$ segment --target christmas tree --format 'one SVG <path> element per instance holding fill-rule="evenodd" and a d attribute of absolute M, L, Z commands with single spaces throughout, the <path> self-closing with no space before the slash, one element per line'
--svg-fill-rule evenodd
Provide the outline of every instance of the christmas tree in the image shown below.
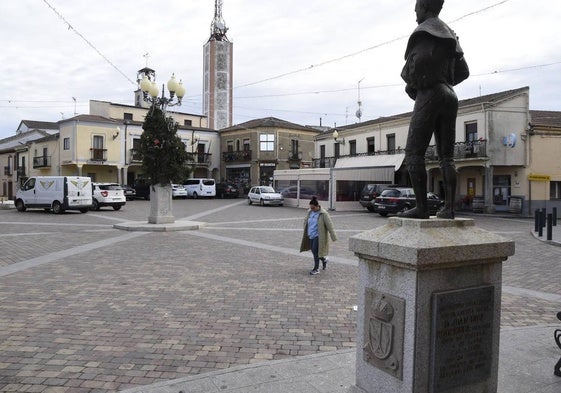
<path fill-rule="evenodd" d="M 185 145 L 177 134 L 178 124 L 170 117 L 166 117 L 164 112 L 157 105 L 153 105 L 148 112 L 143 125 L 143 132 L 141 137 L 140 152 L 142 156 L 142 167 L 144 172 L 149 178 L 150 184 L 154 185 L 159 184 L 163 186 L 183 181 L 187 176 L 187 170 L 185 164 L 187 160 L 187 154 Z"/>

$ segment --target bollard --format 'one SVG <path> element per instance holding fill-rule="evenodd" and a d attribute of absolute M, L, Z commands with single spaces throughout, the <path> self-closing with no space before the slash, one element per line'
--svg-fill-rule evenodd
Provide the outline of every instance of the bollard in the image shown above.
<path fill-rule="evenodd" d="M 539 215 L 539 221 L 538 232 L 538 236 L 541 237 L 543 236 L 543 230 L 544 226 L 543 222 L 544 222 L 543 214 L 541 212 Z"/>
<path fill-rule="evenodd" d="M 546 208 L 542 208 L 541 211 L 541 223 L 542 227 L 545 227 L 546 225 Z"/>
<path fill-rule="evenodd" d="M 551 213 L 547 215 L 547 240 L 550 241 L 552 240 L 552 224 L 553 220 L 552 215 Z"/>
<path fill-rule="evenodd" d="M 540 211 L 541 210 L 537 209 L 535 211 L 535 225 L 534 232 L 538 232 L 539 231 L 540 219 Z"/>
<path fill-rule="evenodd" d="M 557 226 L 557 207 L 553 207 L 553 226 Z"/>
<path fill-rule="evenodd" d="M 554 336 L 556 343 L 561 350 L 561 329 L 558 329 L 554 331 Z M 561 358 L 554 367 L 554 374 L 557 376 L 561 377 Z M 557 313 L 557 317 L 561 322 L 561 312 Z"/>

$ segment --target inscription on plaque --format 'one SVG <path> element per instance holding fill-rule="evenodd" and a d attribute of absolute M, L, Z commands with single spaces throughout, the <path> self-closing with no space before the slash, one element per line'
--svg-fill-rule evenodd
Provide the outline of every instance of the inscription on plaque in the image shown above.
<path fill-rule="evenodd" d="M 394 296 L 377 291 L 372 288 L 366 288 L 365 295 L 364 348 L 363 346 L 364 359 L 373 366 L 380 369 L 401 380 L 402 376 L 404 328 L 405 306 L 405 300 Z"/>
<path fill-rule="evenodd" d="M 444 391 L 454 387 L 468 385 L 484 381 L 490 377 L 492 362 L 494 308 L 495 286 L 484 286 L 473 288 L 437 293 L 433 294 L 431 341 L 432 345 L 431 360 L 431 392 L 436 393 Z"/>

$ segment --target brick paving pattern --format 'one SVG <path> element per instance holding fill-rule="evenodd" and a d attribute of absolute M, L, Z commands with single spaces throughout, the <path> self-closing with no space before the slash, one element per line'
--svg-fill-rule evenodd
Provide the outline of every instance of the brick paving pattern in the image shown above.
<path fill-rule="evenodd" d="M 357 268 L 354 255 L 348 249 L 348 237 L 383 224 L 385 219 L 366 212 L 332 212 L 340 241 L 333 244 L 328 269 L 317 276 L 306 275 L 312 264 L 310 253 L 298 254 L 304 209 L 248 206 L 240 200 L 190 200 L 173 202 L 176 219 L 194 217 L 209 224 L 198 232 L 147 233 L 132 235 L 110 228 L 118 220 L 145 220 L 148 213 L 148 201 L 131 201 L 121 211 L 103 210 L 96 213 L 55 215 L 41 212 L 0 211 L 0 392 L 109 392 L 241 365 L 354 347 Z M 539 242 L 530 235 L 532 221 L 477 217 L 476 225 L 516 240 L 516 255 L 504 264 L 504 286 L 561 295 L 561 276 L 555 266 L 561 258 L 561 248 Z M 556 323 L 555 313 L 561 310 L 560 302 L 503 291 L 502 326 L 531 326 Z M 37 261 L 36 265 L 11 273 L 7 269 L 28 261 Z M 63 250 L 76 250 L 58 258 Z"/>

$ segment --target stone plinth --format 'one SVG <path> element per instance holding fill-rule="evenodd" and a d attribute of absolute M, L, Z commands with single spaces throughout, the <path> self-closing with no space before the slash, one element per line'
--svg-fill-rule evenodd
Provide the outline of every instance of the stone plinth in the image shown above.
<path fill-rule="evenodd" d="M 367 392 L 410 393 L 463 393 L 496 392 L 499 346 L 502 262 L 514 253 L 514 242 L 475 227 L 472 219 L 443 220 L 439 219 L 419 220 L 391 217 L 385 226 L 355 236 L 350 239 L 350 248 L 359 258 L 359 268 L 356 385 Z"/>
<path fill-rule="evenodd" d="M 153 224 L 165 224 L 174 223 L 175 219 L 172 213 L 172 190 L 171 185 L 166 186 L 156 185 L 150 185 L 150 214 L 148 218 L 148 223 Z"/>

